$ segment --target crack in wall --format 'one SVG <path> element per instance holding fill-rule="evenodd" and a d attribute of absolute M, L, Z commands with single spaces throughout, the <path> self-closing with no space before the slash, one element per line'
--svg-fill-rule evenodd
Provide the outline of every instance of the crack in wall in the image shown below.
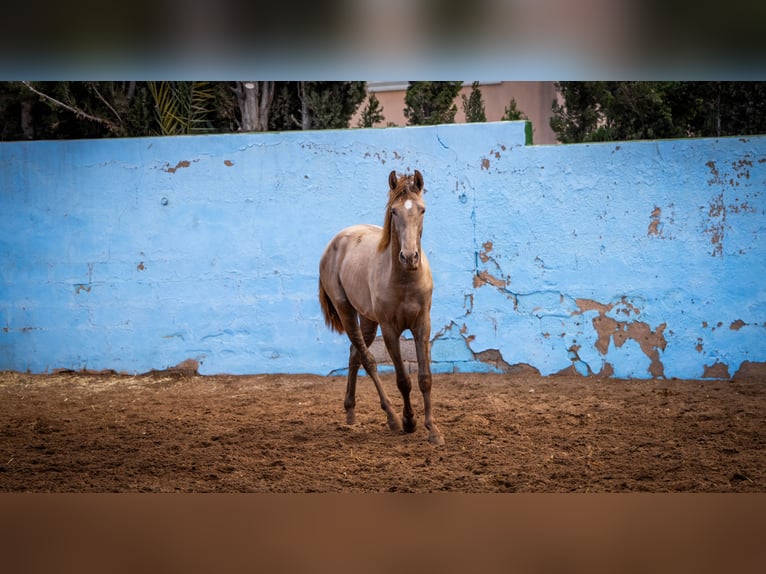
<path fill-rule="evenodd" d="M 521 373 L 540 375 L 540 371 L 533 366 L 526 363 L 520 363 L 510 364 L 504 358 L 500 350 L 492 348 L 479 351 L 474 351 L 471 345 L 475 339 L 475 335 L 469 334 L 467 325 L 464 323 L 458 329 L 458 334 L 463 341 L 473 360 L 493 367 L 496 371 L 507 374 L 523 374 Z M 436 340 L 444 339 L 447 333 L 452 331 L 459 324 L 454 321 L 452 321 L 433 336 L 432 345 Z M 469 310 L 466 315 L 470 313 Z"/>
<path fill-rule="evenodd" d="M 621 347 L 629 340 L 636 342 L 644 355 L 650 360 L 648 371 L 653 377 L 664 377 L 664 368 L 660 352 L 666 350 L 667 342 L 663 333 L 668 325 L 664 322 L 653 329 L 648 323 L 635 319 L 642 311 L 624 296 L 617 302 L 605 303 L 583 298 L 573 299 L 558 291 L 543 291 L 526 294 L 516 293 L 507 289 L 511 282 L 510 277 L 504 274 L 497 256 L 491 255 L 495 245 L 490 241 L 485 241 L 477 254 L 473 282 L 474 289 L 489 285 L 503 294 L 512 302 L 514 311 L 540 318 L 547 317 L 573 317 L 594 310 L 597 314 L 591 322 L 597 336 L 594 346 L 601 356 L 607 357 L 611 342 L 616 349 Z M 571 365 L 564 370 L 586 376 L 594 374 L 590 366 L 579 357 L 581 347 L 575 342 L 566 349 Z M 613 373 L 613 368 L 606 361 L 601 374 Z M 659 218 L 660 213 L 658 207 L 653 214 Z M 494 267 L 491 273 L 487 265 Z M 484 269 L 479 268 L 480 263 L 484 265 Z M 562 337 L 567 335 L 565 330 Z"/>

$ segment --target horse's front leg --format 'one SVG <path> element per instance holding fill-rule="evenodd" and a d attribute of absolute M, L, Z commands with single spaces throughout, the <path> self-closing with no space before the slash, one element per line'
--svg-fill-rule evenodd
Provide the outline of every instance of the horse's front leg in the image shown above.
<path fill-rule="evenodd" d="M 412 432 L 416 429 L 416 424 L 410 398 L 411 384 L 408 374 L 401 356 L 400 341 L 401 333 L 397 332 L 393 327 L 381 325 L 381 329 L 386 347 L 394 365 L 396 373 L 397 386 L 403 398 L 404 405 L 402 422 L 404 431 L 408 432 Z"/>
<path fill-rule="evenodd" d="M 433 419 L 431 400 L 431 396 L 432 378 L 430 364 L 430 322 L 426 322 L 413 332 L 415 342 L 418 365 L 418 383 L 423 396 L 425 416 L 425 425 L 429 432 L 429 442 L 436 445 L 444 445 L 444 438 Z"/>

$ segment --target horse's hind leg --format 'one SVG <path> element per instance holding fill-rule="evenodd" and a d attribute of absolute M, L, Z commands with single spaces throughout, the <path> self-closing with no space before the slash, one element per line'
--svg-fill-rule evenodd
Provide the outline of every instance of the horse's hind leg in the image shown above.
<path fill-rule="evenodd" d="M 358 370 L 361 365 L 361 355 L 353 344 L 350 347 L 350 351 L 346 393 L 344 403 L 348 425 L 355 423 L 355 394 Z M 360 326 L 365 346 L 369 348 L 375 337 L 377 330 L 377 324 L 360 316 Z"/>
<path fill-rule="evenodd" d="M 377 372 L 377 366 L 374 358 L 367 347 L 362 330 L 357 320 L 358 314 L 348 302 L 344 304 L 335 305 L 347 334 L 353 346 L 359 355 L 359 359 L 366 372 L 372 379 L 379 395 L 382 409 L 386 412 L 389 428 L 393 430 L 402 431 L 402 425 L 400 417 L 394 410 L 391 403 L 384 390 Z"/>

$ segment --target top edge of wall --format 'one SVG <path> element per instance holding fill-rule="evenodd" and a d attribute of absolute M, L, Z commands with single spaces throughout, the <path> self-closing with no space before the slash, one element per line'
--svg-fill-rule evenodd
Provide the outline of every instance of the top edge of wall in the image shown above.
<path fill-rule="evenodd" d="M 223 138 L 240 137 L 244 138 L 261 137 L 269 137 L 302 138 L 310 134 L 313 138 L 319 135 L 329 136 L 344 133 L 358 135 L 366 133 L 379 133 L 383 131 L 403 131 L 430 130 L 439 132 L 455 130 L 502 129 L 505 135 L 513 139 L 512 145 L 532 145 L 532 125 L 530 121 L 521 120 L 519 121 L 499 121 L 475 123 L 460 123 L 410 126 L 394 126 L 363 128 L 322 129 L 312 130 L 271 131 L 259 132 L 236 132 L 186 135 L 148 136 L 113 138 L 44 139 L 38 140 L 21 140 L 0 142 L 0 146 L 5 145 L 57 145 L 90 142 L 97 142 L 105 144 L 112 142 L 137 141 L 166 141 L 182 139 L 217 138 Z"/>

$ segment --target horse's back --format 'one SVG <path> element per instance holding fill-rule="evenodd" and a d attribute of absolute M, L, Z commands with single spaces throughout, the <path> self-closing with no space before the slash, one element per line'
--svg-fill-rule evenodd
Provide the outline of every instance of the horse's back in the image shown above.
<path fill-rule="evenodd" d="M 366 316 L 370 316 L 372 305 L 370 278 L 371 266 L 377 257 L 382 228 L 367 224 L 358 224 L 341 230 L 328 244 L 320 261 L 320 284 L 331 300 L 336 303 L 346 299 L 356 310 Z"/>
<path fill-rule="evenodd" d="M 345 262 L 351 259 L 368 257 L 376 251 L 382 232 L 382 228 L 369 224 L 358 224 L 345 228 L 336 234 L 326 247 L 320 262 L 320 273 L 334 271 L 339 274 Z"/>

